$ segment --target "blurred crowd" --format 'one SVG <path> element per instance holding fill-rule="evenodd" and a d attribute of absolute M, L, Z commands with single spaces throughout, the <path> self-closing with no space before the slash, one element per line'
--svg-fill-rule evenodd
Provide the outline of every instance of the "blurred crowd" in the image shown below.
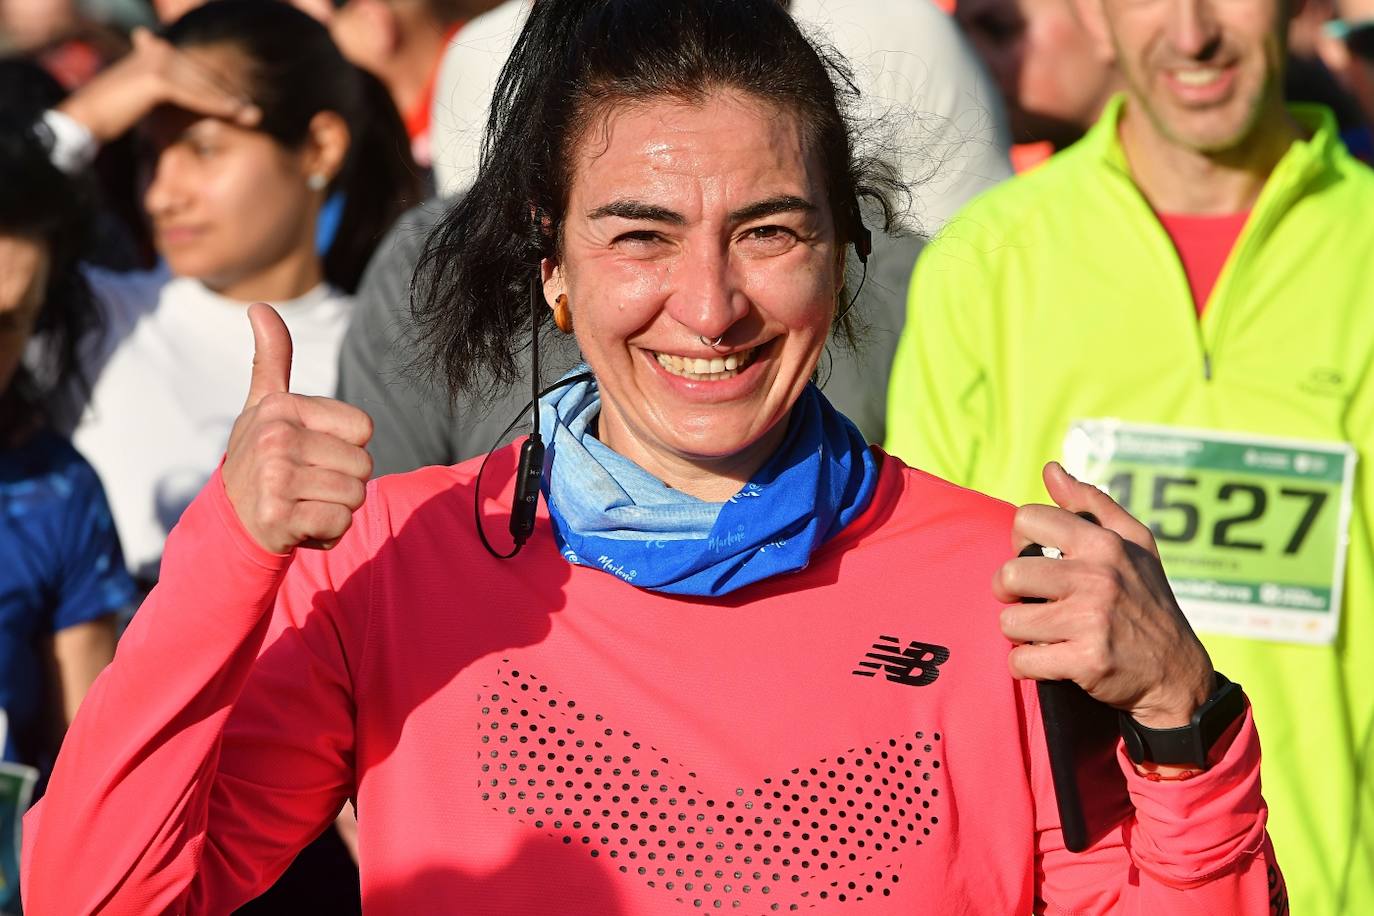
<path fill-rule="evenodd" d="M 1039 466 L 1080 448 L 1081 464 L 1178 550 L 1169 571 L 1199 590 L 1195 625 L 1225 672 L 1246 686 L 1265 736 L 1264 788 L 1295 911 L 1374 913 L 1374 567 L 1366 516 L 1374 507 L 1366 461 L 1374 447 L 1371 233 L 1364 208 L 1374 201 L 1374 69 L 1374 0 L 956 0 L 790 0 L 791 14 L 853 67 L 865 150 L 889 160 L 908 189 L 905 236 L 875 236 L 856 306 L 861 344 L 832 347 L 821 367 L 822 390 L 868 437 L 911 465 L 1012 501 L 1040 498 Z M 409 322 L 412 295 L 444 280 L 425 272 L 428 233 L 477 172 L 491 91 L 529 0 L 0 0 L 0 743 L 0 909 L 17 910 L 17 817 L 42 788 L 64 730 L 157 575 L 166 534 L 218 465 L 246 393 L 254 342 L 244 311 L 254 300 L 274 303 L 294 340 L 292 391 L 344 398 L 372 415 L 377 474 L 466 460 L 490 451 L 525 403 L 520 389 L 487 403 L 454 402 L 431 377 Z M 1189 502 L 1213 478 L 1148 476 L 1177 429 L 1198 449 L 1291 447 L 1344 463 L 1325 490 L 1283 487 L 1303 469 L 1247 476 Z M 249 912 L 360 909 L 346 813 Z M 1326 605 L 1255 595 L 1227 605 L 1192 565 L 1267 552 L 1244 523 L 1277 539 L 1284 497 L 1297 513 L 1282 546 L 1306 565 L 1273 588 L 1306 588 Z M 575 341 L 558 336 L 545 353 L 547 377 L 578 364 Z M 1126 418 L 1147 446 L 1135 456 L 1097 418 Z M 1190 552 L 1201 525 L 1213 553 Z"/>

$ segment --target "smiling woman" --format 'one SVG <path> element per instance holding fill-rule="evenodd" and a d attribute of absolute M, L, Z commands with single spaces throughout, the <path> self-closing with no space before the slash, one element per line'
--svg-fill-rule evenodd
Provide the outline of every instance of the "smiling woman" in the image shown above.
<path fill-rule="evenodd" d="M 49 795 L 26 823 L 26 904 L 36 910 L 225 911 L 262 889 L 351 797 L 358 811 L 363 905 L 372 913 L 660 914 L 712 909 L 846 913 L 1282 913 L 1284 886 L 1265 833 L 1256 729 L 1238 688 L 1217 675 L 1170 593 L 1149 531 L 1103 494 L 1050 465 L 1044 476 L 1058 506 L 1010 507 L 918 472 L 871 447 L 810 382 L 823 345 L 842 317 L 848 254 L 867 256 L 856 199 L 883 195 L 883 173 L 855 156 L 843 110 L 844 70 L 811 45 L 776 0 L 539 0 L 497 86 L 480 176 L 433 240 L 421 313 L 435 362 L 457 389 L 515 382 L 512 350 L 547 324 L 575 332 L 590 371 L 565 380 L 535 406 L 552 441 L 547 460 L 521 476 L 539 479 L 549 508 L 514 561 L 488 555 L 475 528 L 510 515 L 517 460 L 509 448 L 490 463 L 429 468 L 366 485 L 370 421 L 357 407 L 289 394 L 290 336 L 270 308 L 251 310 L 256 343 L 249 393 L 223 465 L 174 531 L 161 578 L 63 755 Z M 1112 738 L 1093 751 L 1094 829 L 1083 852 L 1059 816 L 1035 680 L 1070 680 L 1123 715 L 1131 757 Z M 1056 545 L 1063 559 L 1011 556 L 1032 542 Z M 64 864 L 81 849 L 88 864 L 75 881 Z"/>

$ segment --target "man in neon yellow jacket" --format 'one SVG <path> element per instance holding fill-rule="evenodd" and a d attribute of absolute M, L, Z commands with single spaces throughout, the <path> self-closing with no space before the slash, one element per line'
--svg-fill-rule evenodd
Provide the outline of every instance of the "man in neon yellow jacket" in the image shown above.
<path fill-rule="evenodd" d="M 1374 914 L 1374 473 L 1374 175 L 1342 149 L 1329 112 L 1283 105 L 1281 95 L 1286 5 L 1278 0 L 1102 0 L 1088 21 L 1115 55 L 1128 85 L 1085 139 L 1033 172 L 983 194 L 949 224 L 918 264 L 890 388 L 888 449 L 916 466 L 1013 501 L 1043 500 L 1040 465 L 1053 457 L 1109 491 L 1153 527 L 1174 587 L 1219 670 L 1245 686 L 1266 744 L 1263 777 L 1272 833 L 1296 914 Z"/>

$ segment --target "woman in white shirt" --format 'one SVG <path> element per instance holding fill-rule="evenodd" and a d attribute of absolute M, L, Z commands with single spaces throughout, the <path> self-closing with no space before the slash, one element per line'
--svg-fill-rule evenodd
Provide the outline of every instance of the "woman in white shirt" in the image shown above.
<path fill-rule="evenodd" d="M 104 479 L 131 571 L 145 581 L 155 580 L 165 535 L 217 465 L 245 395 L 240 369 L 254 347 L 245 307 L 259 299 L 276 305 L 296 342 L 294 390 L 326 396 L 334 392 L 338 349 L 351 309 L 351 296 L 376 240 L 395 217 L 419 197 L 418 181 L 406 149 L 404 128 L 384 88 L 344 61 L 322 25 L 289 5 L 268 0 L 223 0 L 192 10 L 158 37 L 138 32 L 133 53 L 45 117 L 57 138 L 55 158 L 78 164 L 85 152 L 137 125 L 148 147 L 144 201 L 162 263 L 155 271 L 126 275 L 91 269 L 90 279 L 107 313 L 105 345 L 85 355 L 93 389 L 75 424 L 74 441 Z"/>

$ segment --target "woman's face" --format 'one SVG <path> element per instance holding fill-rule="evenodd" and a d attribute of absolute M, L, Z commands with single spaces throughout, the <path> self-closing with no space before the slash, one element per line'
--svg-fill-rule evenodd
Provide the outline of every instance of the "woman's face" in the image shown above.
<path fill-rule="evenodd" d="M 152 145 L 151 176 L 143 198 L 158 250 L 176 275 L 194 277 L 225 293 L 288 260 L 313 256 L 314 232 L 321 194 L 308 188 L 307 151 L 288 150 L 269 135 L 214 118 L 203 118 L 179 109 L 162 108 L 147 118 L 145 135 Z M 220 75 L 225 83 L 248 95 L 242 76 L 247 64 L 240 52 L 230 47 L 189 48 L 183 52 Z"/>
<path fill-rule="evenodd" d="M 576 339 L 598 379 L 603 401 L 598 434 L 604 443 L 672 484 L 675 479 L 719 475 L 742 482 L 772 453 L 786 430 L 785 418 L 811 376 L 825 344 L 844 270 L 819 160 L 805 142 L 795 117 L 753 98 L 729 91 L 712 95 L 701 105 L 668 100 L 618 107 L 592 126 L 577 148 L 558 264 L 546 264 L 545 294 L 551 305 L 560 293 L 568 294 Z"/>
<path fill-rule="evenodd" d="M 48 248 L 44 242 L 31 237 L 0 234 L 0 395 L 7 390 L 20 364 L 28 341 L 35 327 L 49 277 L 49 261 Z"/>

